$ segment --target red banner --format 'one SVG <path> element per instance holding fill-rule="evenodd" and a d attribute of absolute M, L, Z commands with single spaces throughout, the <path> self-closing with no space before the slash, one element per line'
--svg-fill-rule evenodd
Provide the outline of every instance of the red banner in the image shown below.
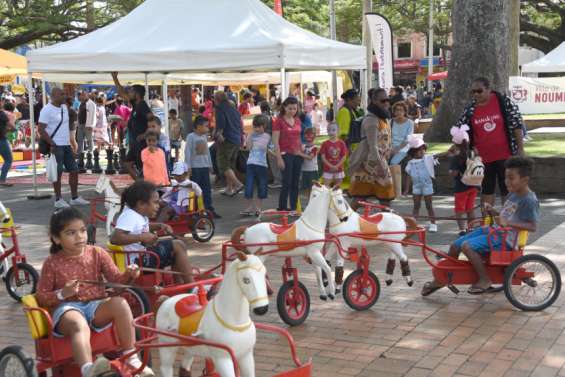
<path fill-rule="evenodd" d="M 274 10 L 278 15 L 283 16 L 283 13 L 282 0 L 274 0 Z"/>

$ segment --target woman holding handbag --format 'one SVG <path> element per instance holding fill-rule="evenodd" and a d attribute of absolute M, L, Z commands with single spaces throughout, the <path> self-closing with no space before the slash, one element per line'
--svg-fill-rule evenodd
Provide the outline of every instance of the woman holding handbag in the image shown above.
<path fill-rule="evenodd" d="M 384 88 L 370 90 L 368 111 L 362 123 L 362 139 L 358 146 L 351 154 L 348 171 L 351 180 L 349 192 L 356 199 L 364 197 L 376 197 L 384 205 L 388 205 L 395 197 L 392 179 L 388 163 L 391 152 L 391 131 L 389 123 L 390 111 L 390 100 Z M 356 207 L 355 201 L 351 206 Z"/>

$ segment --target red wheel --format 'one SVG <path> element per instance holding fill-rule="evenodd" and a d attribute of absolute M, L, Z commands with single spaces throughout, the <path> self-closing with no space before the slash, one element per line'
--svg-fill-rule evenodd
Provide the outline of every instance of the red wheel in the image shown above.
<path fill-rule="evenodd" d="M 380 284 L 376 275 L 372 271 L 367 271 L 367 276 L 363 277 L 363 270 L 359 269 L 349 274 L 344 283 L 343 292 L 344 292 L 343 297 L 348 306 L 355 310 L 361 311 L 371 308 L 378 300 L 380 293 Z"/>
<path fill-rule="evenodd" d="M 135 318 L 148 313 L 151 312 L 151 307 L 147 295 L 141 290 L 137 288 L 131 287 L 132 288 L 127 288 L 120 293 L 120 297 L 123 297 L 127 301 L 128 305 L 131 309 L 132 314 L 134 319 Z"/>
<path fill-rule="evenodd" d="M 297 287 L 295 288 L 293 280 L 289 280 L 280 287 L 277 296 L 277 306 L 278 312 L 283 322 L 291 326 L 296 326 L 301 324 L 305 321 L 309 314 L 310 308 L 310 299 L 309 294 L 305 286 L 300 282 L 297 283 Z"/>

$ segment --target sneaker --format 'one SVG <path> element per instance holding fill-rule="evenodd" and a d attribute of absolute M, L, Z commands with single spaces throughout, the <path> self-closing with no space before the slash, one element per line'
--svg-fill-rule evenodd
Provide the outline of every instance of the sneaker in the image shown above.
<path fill-rule="evenodd" d="M 126 362 L 127 365 L 134 370 L 135 370 L 139 369 L 142 365 L 142 363 L 140 359 L 139 359 L 137 355 L 132 355 Z M 155 376 L 155 374 L 152 369 L 147 366 L 146 366 L 135 376 L 144 377 L 150 377 Z"/>
<path fill-rule="evenodd" d="M 77 198 L 73 199 L 71 199 L 70 204 L 73 205 L 79 205 L 77 206 L 86 205 L 90 205 L 90 202 L 86 200 L 79 196 Z"/>
<path fill-rule="evenodd" d="M 432 233 L 436 233 L 438 230 L 437 224 L 429 224 L 428 229 L 429 232 Z"/>
<path fill-rule="evenodd" d="M 63 199 L 61 198 L 54 202 L 54 207 L 57 209 L 61 209 L 66 208 L 71 206 Z"/>
<path fill-rule="evenodd" d="M 108 372 L 112 369 L 111 368 L 109 360 L 104 357 L 100 356 L 102 357 L 97 358 L 92 365 L 86 374 L 87 377 L 95 377 Z"/>
<path fill-rule="evenodd" d="M 273 189 L 277 189 L 282 187 L 282 185 L 278 183 L 274 183 L 272 184 L 268 184 L 268 188 Z"/>
<path fill-rule="evenodd" d="M 216 212 L 214 211 L 212 212 L 213 218 L 217 219 L 221 219 L 223 217 L 221 216 Z"/>

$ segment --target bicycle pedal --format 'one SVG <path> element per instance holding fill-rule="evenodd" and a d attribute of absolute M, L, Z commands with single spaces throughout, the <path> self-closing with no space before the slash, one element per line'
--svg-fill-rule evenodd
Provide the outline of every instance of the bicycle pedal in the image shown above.
<path fill-rule="evenodd" d="M 447 287 L 455 294 L 459 294 L 460 292 L 460 290 L 456 287 L 453 285 L 448 285 Z"/>

